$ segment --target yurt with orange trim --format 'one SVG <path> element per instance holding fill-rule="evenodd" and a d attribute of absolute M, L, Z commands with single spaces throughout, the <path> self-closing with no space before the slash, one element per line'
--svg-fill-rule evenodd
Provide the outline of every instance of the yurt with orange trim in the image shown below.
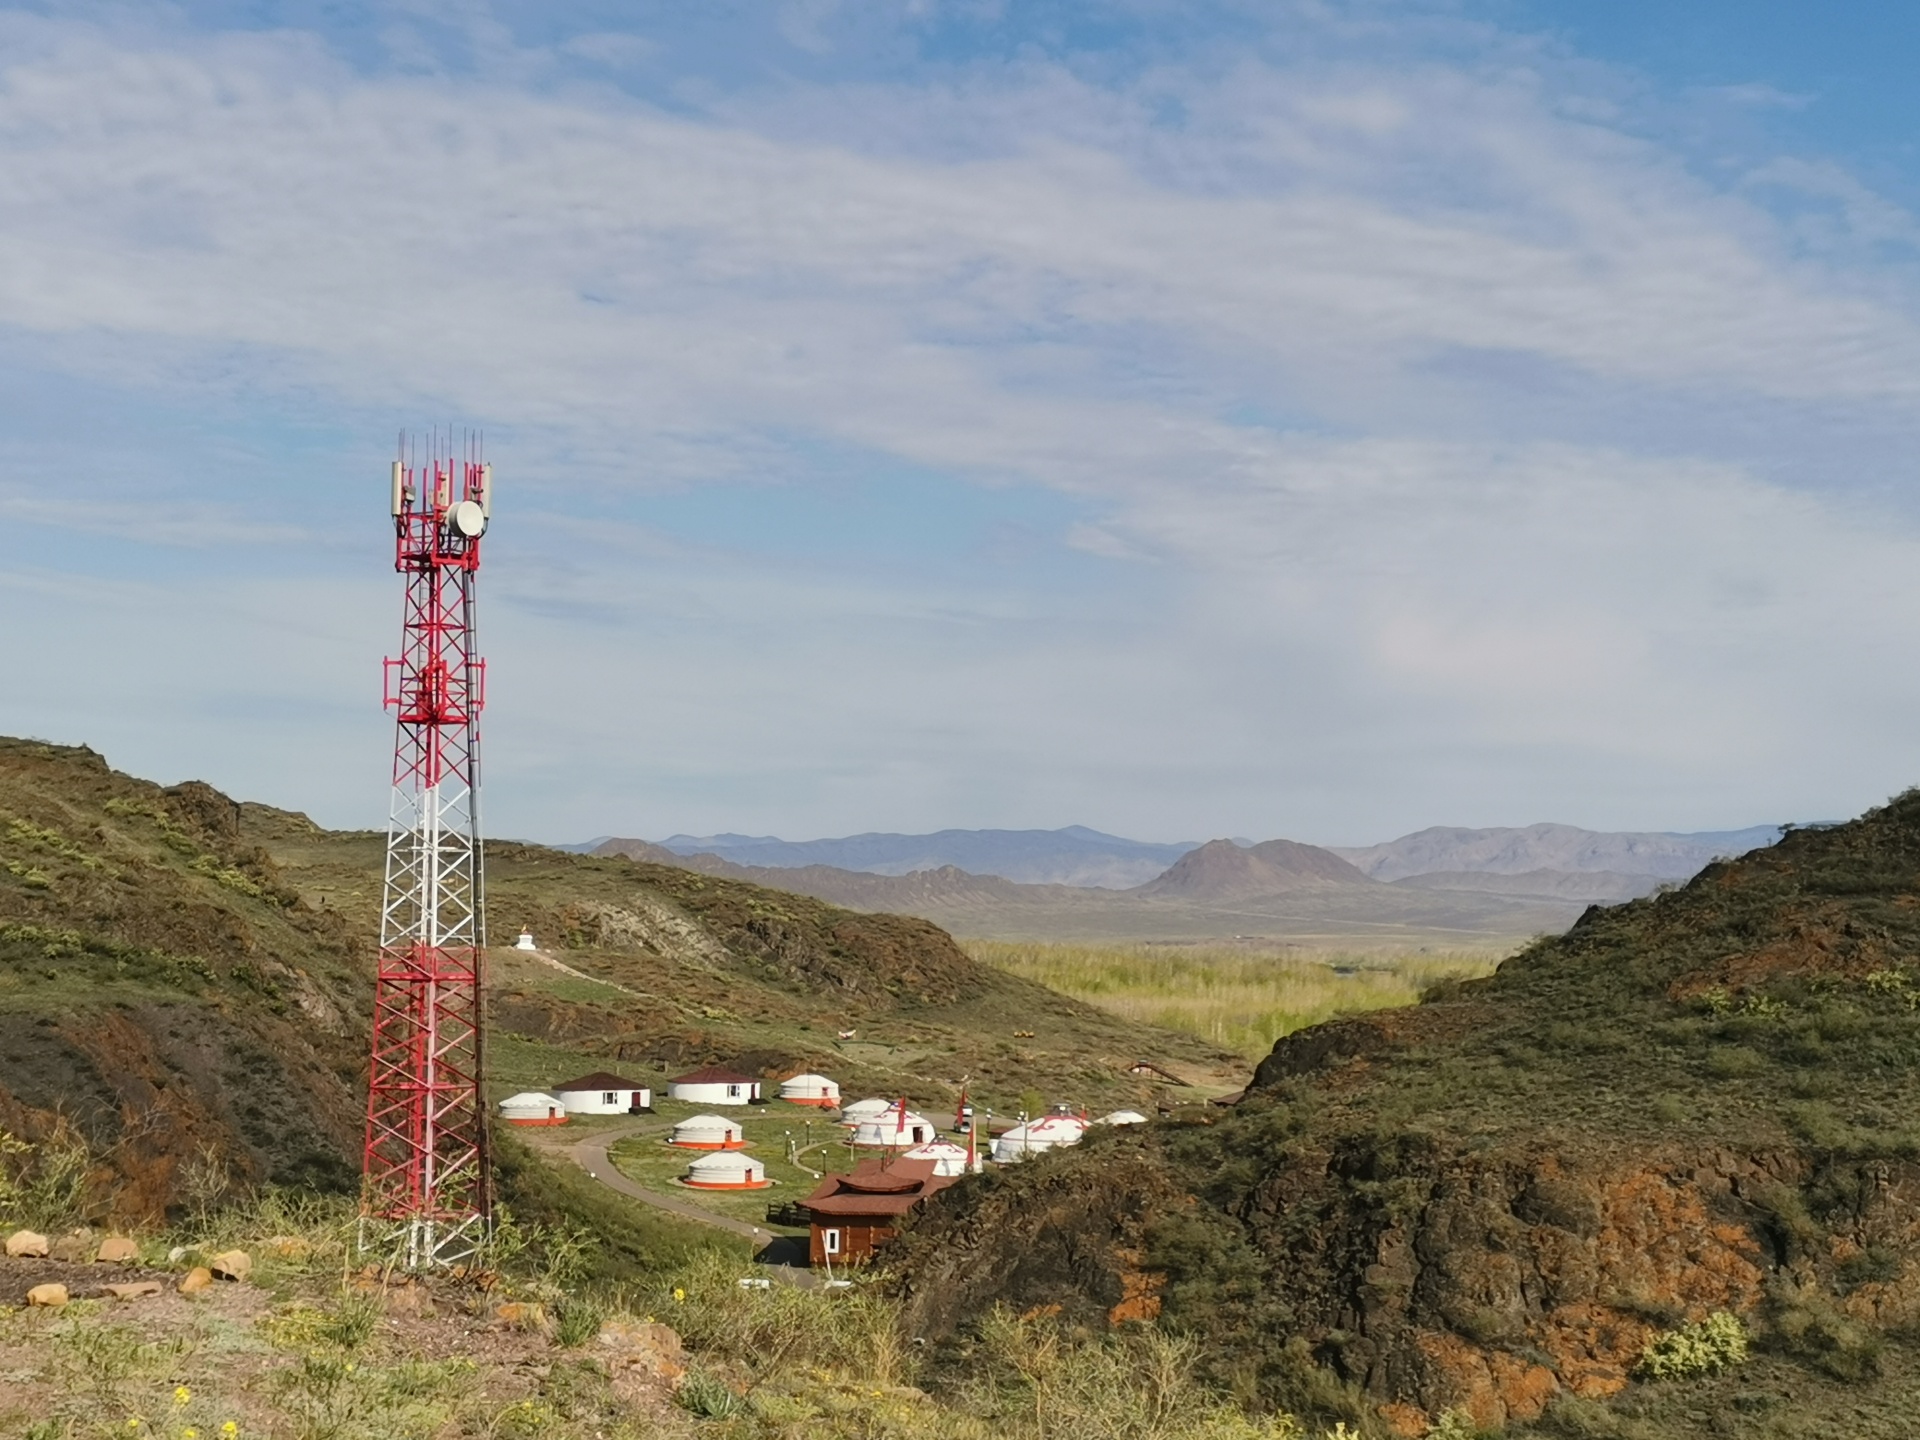
<path fill-rule="evenodd" d="M 767 1188 L 773 1183 L 766 1177 L 763 1163 L 749 1155 L 733 1152 L 720 1152 L 702 1156 L 690 1164 L 682 1183 L 687 1187 L 705 1190 L 728 1191 L 754 1190 Z"/>
<path fill-rule="evenodd" d="M 802 1073 L 781 1081 L 779 1089 L 779 1098 L 787 1103 L 818 1108 L 838 1108 L 840 1101 L 840 1090 L 837 1082 L 823 1075 L 812 1073 Z"/>
<path fill-rule="evenodd" d="M 746 1144 L 742 1127 L 736 1122 L 717 1115 L 697 1114 L 675 1123 L 666 1143 L 681 1149 L 709 1151 L 730 1151 L 742 1149 Z"/>
<path fill-rule="evenodd" d="M 564 1103 L 556 1096 L 540 1092 L 521 1092 L 499 1102 L 499 1110 L 503 1121 L 508 1124 L 523 1127 L 558 1126 L 567 1123 L 568 1113 Z"/>

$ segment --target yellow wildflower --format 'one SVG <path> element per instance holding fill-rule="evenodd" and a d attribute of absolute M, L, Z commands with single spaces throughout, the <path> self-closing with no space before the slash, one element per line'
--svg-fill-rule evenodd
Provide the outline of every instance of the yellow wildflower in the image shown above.
<path fill-rule="evenodd" d="M 673 1300 L 677 1303 L 684 1302 L 686 1294 L 685 1288 L 675 1287 L 672 1293 Z"/>
<path fill-rule="evenodd" d="M 192 1398 L 190 1389 L 185 1385 L 179 1385 L 174 1392 L 173 1399 L 174 1404 L 179 1407 L 184 1407 L 190 1403 Z"/>
<path fill-rule="evenodd" d="M 237 1436 L 238 1431 L 238 1426 L 236 1422 L 232 1420 L 225 1421 L 221 1428 L 221 1435 L 229 1437 Z"/>
<path fill-rule="evenodd" d="M 181 1432 L 181 1440 L 199 1440 L 199 1433 L 197 1429 L 192 1427 L 186 1427 Z"/>

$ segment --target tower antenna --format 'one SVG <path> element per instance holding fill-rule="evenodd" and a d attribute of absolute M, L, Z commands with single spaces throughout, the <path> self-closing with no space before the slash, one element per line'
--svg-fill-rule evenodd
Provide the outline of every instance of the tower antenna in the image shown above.
<path fill-rule="evenodd" d="M 492 499 L 491 472 L 476 448 L 461 454 L 450 431 L 443 451 L 437 431 L 417 466 L 404 437 L 390 475 L 396 570 L 405 580 L 402 654 L 384 661 L 384 702 L 396 715 L 393 786 L 387 842 L 363 1171 L 361 1240 L 410 1270 L 450 1265 L 470 1256 L 487 1237 L 491 1204 L 486 1114 L 481 1088 L 483 1062 L 484 872 L 480 833 L 479 717 L 485 701 L 485 664 L 476 651 L 474 590 Z"/>

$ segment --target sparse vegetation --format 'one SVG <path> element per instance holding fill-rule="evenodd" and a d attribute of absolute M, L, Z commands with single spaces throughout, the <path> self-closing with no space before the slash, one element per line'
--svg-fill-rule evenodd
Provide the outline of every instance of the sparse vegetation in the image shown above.
<path fill-rule="evenodd" d="M 1250 1416 L 1199 1379 L 1196 1341 L 1140 1326 L 1106 1339 L 1074 1334 L 1043 1317 L 994 1312 L 979 1329 L 962 1379 L 933 1391 L 918 1388 L 925 1354 L 901 1331 L 898 1305 L 865 1280 L 843 1291 L 766 1284 L 739 1255 L 703 1248 L 645 1285 L 616 1286 L 572 1272 L 557 1280 L 553 1257 L 575 1242 L 514 1232 L 492 1255 L 500 1268 L 423 1284 L 357 1264 L 352 1206 L 272 1191 L 193 1219 L 185 1229 L 150 1235 L 144 1248 L 168 1292 L 129 1312 L 84 1299 L 54 1310 L 0 1309 L 0 1432 L 63 1440 L 106 1434 L 158 1440 L 633 1440 L 723 1434 L 734 1440 L 869 1440 L 1306 1440 L 1311 1432 L 1287 1415 Z M 215 1248 L 236 1245 L 257 1256 L 253 1284 L 225 1286 L 189 1303 L 170 1293 L 179 1272 Z M 610 1369 L 604 1333 L 653 1333 L 663 1319 L 686 1341 L 686 1367 Z M 7 1153 L 33 1167 L 36 1148 L 9 1139 Z"/>
<path fill-rule="evenodd" d="M 1695 1379 L 1743 1364 L 1748 1356 L 1748 1331 L 1738 1316 L 1719 1310 L 1702 1321 L 1660 1334 L 1647 1345 L 1636 1369 L 1647 1378 L 1666 1381 Z"/>

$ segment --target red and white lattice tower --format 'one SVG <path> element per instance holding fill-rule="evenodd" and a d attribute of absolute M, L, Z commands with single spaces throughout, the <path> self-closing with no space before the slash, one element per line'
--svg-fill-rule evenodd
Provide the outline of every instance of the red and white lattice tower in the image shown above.
<path fill-rule="evenodd" d="M 491 508 L 491 470 L 470 441 L 456 457 L 450 439 L 444 455 L 437 441 L 422 464 L 394 461 L 391 480 L 397 569 L 406 582 L 402 655 L 385 661 L 385 704 L 396 711 L 397 731 L 385 873 L 364 1163 L 363 1243 L 383 1250 L 408 1269 L 450 1264 L 472 1253 L 485 1239 L 490 1208 L 486 1115 L 480 1088 L 483 1053 L 482 972 L 485 931 L 480 816 L 479 717 L 484 701 L 484 664 L 475 651 L 474 585 Z"/>

